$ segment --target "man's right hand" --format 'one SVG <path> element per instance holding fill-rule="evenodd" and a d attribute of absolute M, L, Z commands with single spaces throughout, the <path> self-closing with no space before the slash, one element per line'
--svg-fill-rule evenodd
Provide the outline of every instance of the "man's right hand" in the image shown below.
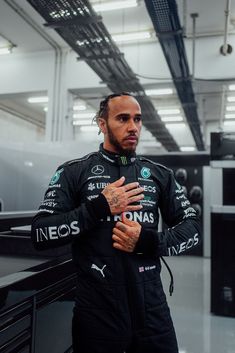
<path fill-rule="evenodd" d="M 137 202 L 144 198 L 144 194 L 143 193 L 144 189 L 140 187 L 138 182 L 134 182 L 124 185 L 125 177 L 121 177 L 121 178 L 110 184 L 106 186 L 102 192 L 106 199 L 109 205 L 110 209 L 112 215 L 119 214 L 125 211 L 136 211 L 142 209 L 142 205 L 133 205 L 133 203 Z"/>

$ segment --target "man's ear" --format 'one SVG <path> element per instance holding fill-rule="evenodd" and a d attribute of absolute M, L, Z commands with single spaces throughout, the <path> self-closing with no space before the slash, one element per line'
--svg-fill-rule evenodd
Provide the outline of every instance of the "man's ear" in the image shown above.
<path fill-rule="evenodd" d="M 105 119 L 101 118 L 98 119 L 98 124 L 100 129 L 103 134 L 105 134 L 107 132 L 106 121 Z"/>

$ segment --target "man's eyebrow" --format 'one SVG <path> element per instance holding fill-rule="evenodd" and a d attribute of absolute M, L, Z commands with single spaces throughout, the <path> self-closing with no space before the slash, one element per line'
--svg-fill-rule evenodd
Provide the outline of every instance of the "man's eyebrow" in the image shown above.
<path fill-rule="evenodd" d="M 128 113 L 119 113 L 121 114 L 117 114 L 116 117 L 129 116 L 131 115 Z"/>
<path fill-rule="evenodd" d="M 131 115 L 128 113 L 121 113 L 117 115 L 116 116 L 116 117 L 129 116 Z M 134 115 L 136 116 L 134 117 L 140 117 L 143 115 L 139 113 L 138 113 Z"/>

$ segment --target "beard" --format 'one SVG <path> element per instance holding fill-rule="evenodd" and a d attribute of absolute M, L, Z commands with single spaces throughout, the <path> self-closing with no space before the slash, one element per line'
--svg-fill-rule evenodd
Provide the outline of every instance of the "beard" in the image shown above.
<path fill-rule="evenodd" d="M 131 149 L 125 148 L 125 150 L 116 138 L 113 133 L 108 124 L 107 123 L 107 128 L 108 136 L 110 144 L 112 144 L 115 148 L 116 149 L 118 154 L 126 156 L 130 156 L 134 154 L 136 149 L 136 147 L 130 148 Z M 138 141 L 137 142 L 138 144 Z"/>

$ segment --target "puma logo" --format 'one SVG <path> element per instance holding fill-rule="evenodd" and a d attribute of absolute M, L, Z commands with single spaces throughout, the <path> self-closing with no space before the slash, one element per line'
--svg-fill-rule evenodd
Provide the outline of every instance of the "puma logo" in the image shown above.
<path fill-rule="evenodd" d="M 99 268 L 97 265 L 93 264 L 92 264 L 91 269 L 97 270 L 97 271 L 101 272 L 102 276 L 105 277 L 105 275 L 103 271 L 106 266 L 105 264 L 102 268 Z"/>

